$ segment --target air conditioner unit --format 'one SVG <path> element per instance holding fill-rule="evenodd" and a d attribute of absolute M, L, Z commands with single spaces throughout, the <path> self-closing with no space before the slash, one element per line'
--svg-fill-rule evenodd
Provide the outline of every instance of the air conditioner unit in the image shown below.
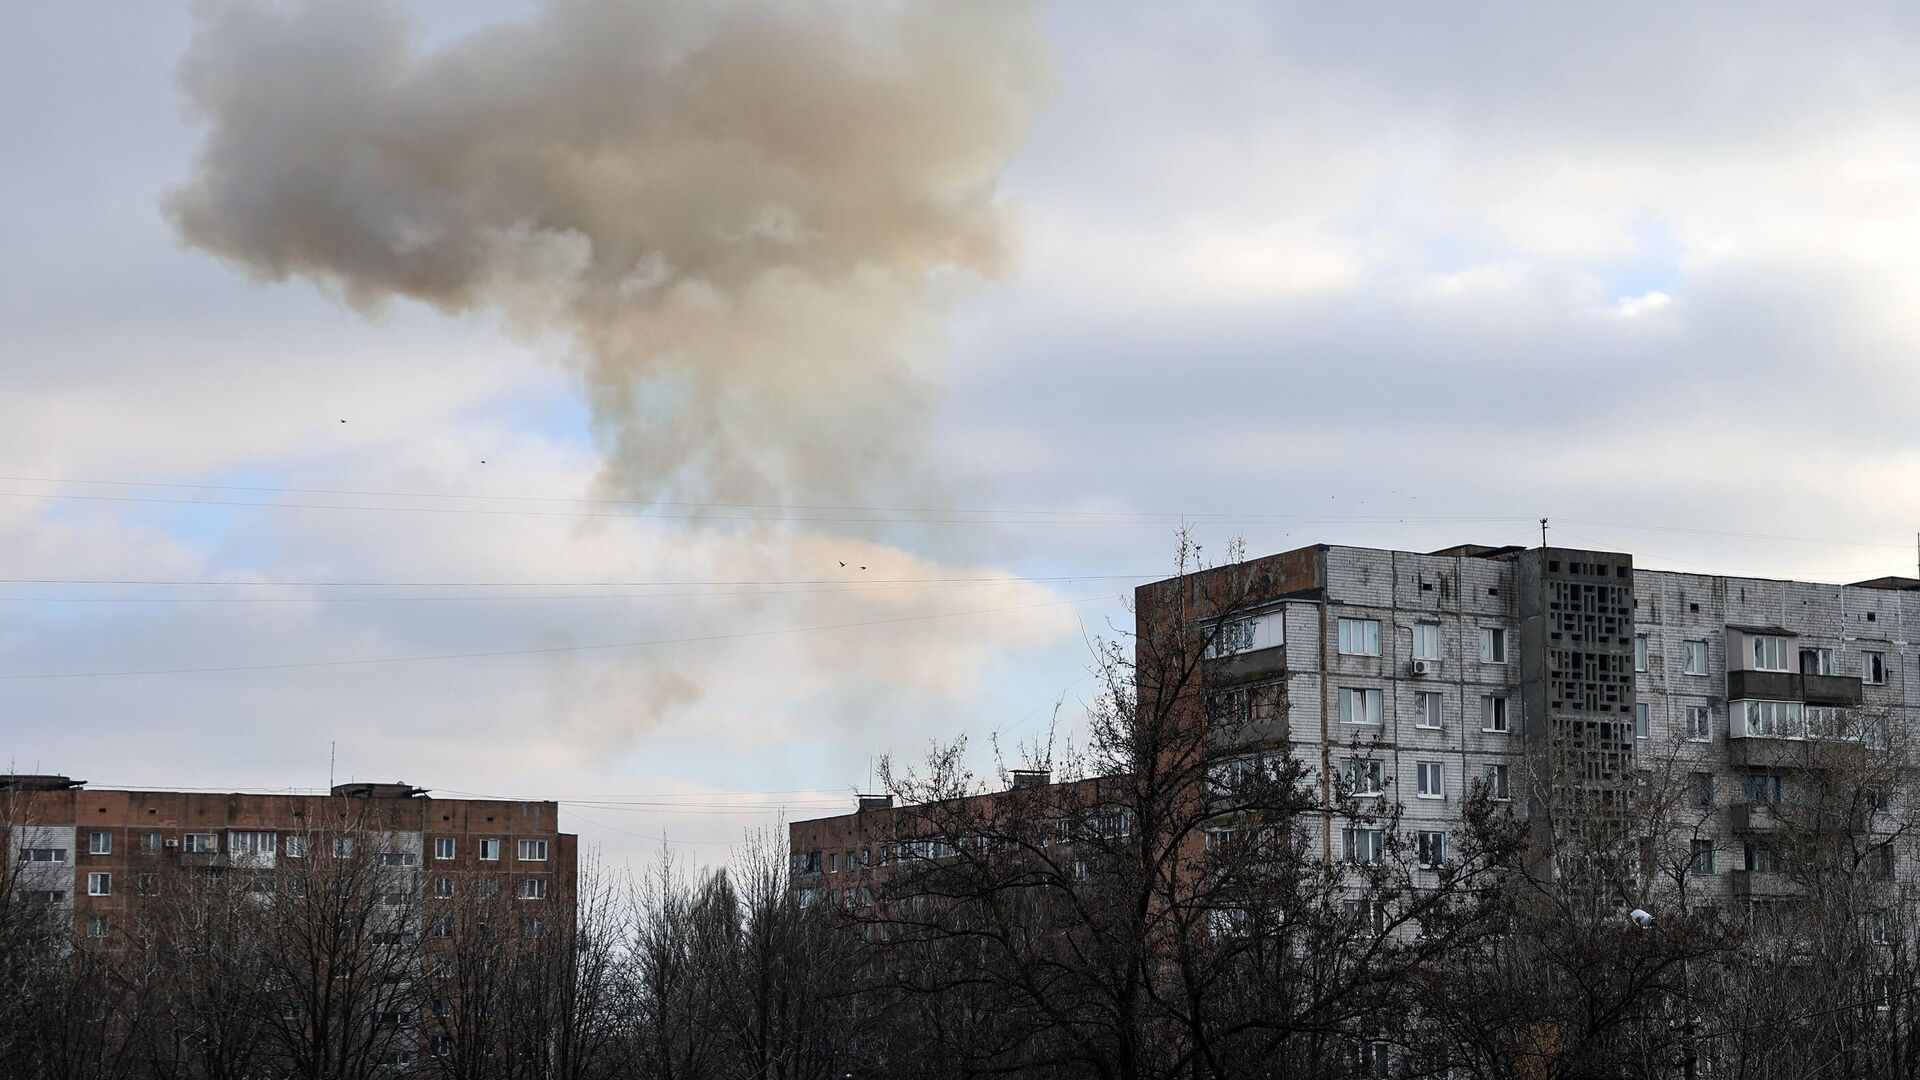
<path fill-rule="evenodd" d="M 165 848 L 177 848 L 179 845 L 179 839 L 170 837 L 165 839 L 164 844 Z"/>
<path fill-rule="evenodd" d="M 1411 674 L 1415 676 L 1424 676 L 1432 674 L 1438 670 L 1439 660 L 1415 659 L 1411 663 Z"/>

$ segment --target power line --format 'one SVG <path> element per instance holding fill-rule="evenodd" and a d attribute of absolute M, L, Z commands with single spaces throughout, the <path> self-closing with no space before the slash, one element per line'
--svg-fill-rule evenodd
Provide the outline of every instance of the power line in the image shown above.
<path fill-rule="evenodd" d="M 1089 580 L 1140 580 L 1145 574 L 1099 574 L 1026 577 L 1008 576 L 873 578 L 736 579 L 694 580 L 689 579 L 617 580 L 570 582 L 536 581 L 405 581 L 158 579 L 61 578 L 0 577 L 0 584 L 127 585 L 250 587 L 432 588 L 437 587 L 486 588 L 612 588 L 778 586 L 823 586 L 842 585 L 850 587 L 937 584 L 998 584 L 1028 582 L 1059 582 Z"/>
<path fill-rule="evenodd" d="M 323 661 L 301 661 L 264 664 L 208 666 L 204 667 L 73 672 L 0 674 L 0 680 L 39 680 L 262 671 L 340 667 L 570 653 L 753 638 L 884 625 L 1084 603 L 1118 598 L 1098 596 L 1013 606 L 798 627 L 732 633 L 565 646 Z"/>
<path fill-rule="evenodd" d="M 1509 516 L 1320 515 L 1256 515 L 1224 517 L 1176 514 L 1141 514 L 1122 516 L 1097 512 L 1057 511 L 1057 517 L 953 517 L 967 511 L 927 510 L 950 516 L 913 518 L 793 516 L 768 514 L 652 513 L 625 513 L 428 506 L 385 506 L 145 497 L 32 492 L 0 492 L 0 498 L 44 499 L 205 507 L 481 515 L 486 516 L 765 523 L 971 526 L 1038 525 L 1162 527 L 1186 524 L 1229 525 L 1272 525 L 1454 523 L 1520 520 Z"/>
<path fill-rule="evenodd" d="M 0 603 L 166 603 L 189 604 L 280 603 L 524 602 L 804 596 L 849 596 L 996 585 L 1056 584 L 1086 581 L 1141 580 L 1133 575 L 1088 575 L 1038 578 L 1005 577 L 895 585 L 876 583 L 851 582 L 836 586 L 753 588 L 717 587 L 725 591 L 706 591 L 542 594 L 504 593 L 483 595 L 363 596 L 65 596 L 19 595 L 0 596 Z M 190 585 L 218 589 L 229 583 L 144 582 L 154 586 Z M 79 584 L 83 582 L 29 582 L 13 579 L 12 584 Z M 317 587 L 334 583 L 309 583 L 304 586 L 289 584 L 271 587 Z M 85 584 L 128 585 L 137 583 L 94 581 Z M 430 586 L 417 584 L 397 587 L 421 588 Z M 235 586 L 260 583 L 232 582 Z"/>

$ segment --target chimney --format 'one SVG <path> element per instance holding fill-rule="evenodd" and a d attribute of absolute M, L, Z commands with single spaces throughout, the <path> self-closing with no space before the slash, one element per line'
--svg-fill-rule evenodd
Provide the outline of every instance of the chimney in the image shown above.
<path fill-rule="evenodd" d="M 1050 770 L 1013 770 L 1011 788 L 1016 789 L 1047 786 L 1051 781 Z"/>

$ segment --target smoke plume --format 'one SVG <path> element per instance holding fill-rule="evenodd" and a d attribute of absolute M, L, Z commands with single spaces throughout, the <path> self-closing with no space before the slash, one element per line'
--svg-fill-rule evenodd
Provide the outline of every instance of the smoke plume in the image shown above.
<path fill-rule="evenodd" d="M 207 126 L 194 174 L 165 204 L 182 237 L 268 281 L 303 276 L 367 312 L 398 296 L 451 312 L 496 312 L 525 335 L 564 334 L 582 369 L 616 482 L 644 493 L 854 494 L 900 474 L 925 392 L 915 362 L 927 353 L 949 276 L 994 273 L 1008 260 L 1008 225 L 995 197 L 995 177 L 1023 138 L 1045 83 L 1039 37 L 1031 7 L 1013 0 L 552 0 L 526 22 L 492 27 L 428 51 L 415 47 L 412 25 L 390 2 L 352 0 L 309 4 L 212 3 L 202 7 L 181 77 L 191 109 Z"/>

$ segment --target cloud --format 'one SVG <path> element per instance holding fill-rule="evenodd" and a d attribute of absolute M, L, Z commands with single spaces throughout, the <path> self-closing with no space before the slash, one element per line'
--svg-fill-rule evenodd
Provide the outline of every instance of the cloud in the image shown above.
<path fill-rule="evenodd" d="M 1001 270 L 1012 242 L 995 178 L 1024 135 L 1044 84 L 1039 38 L 1026 3 L 791 4 L 770 0 L 633 4 L 618 0 L 555 0 L 525 22 L 490 26 L 425 54 L 412 47 L 408 23 L 391 4 L 359 0 L 342 4 L 206 4 L 181 79 L 207 135 L 190 181 L 168 196 L 167 210 L 183 238 L 267 280 L 306 277 L 368 311 L 401 297 L 449 311 L 497 311 L 521 329 L 560 331 L 577 349 L 613 477 L 624 491 L 754 496 L 857 493 L 903 475 L 925 389 L 918 376 L 950 276 Z"/>

